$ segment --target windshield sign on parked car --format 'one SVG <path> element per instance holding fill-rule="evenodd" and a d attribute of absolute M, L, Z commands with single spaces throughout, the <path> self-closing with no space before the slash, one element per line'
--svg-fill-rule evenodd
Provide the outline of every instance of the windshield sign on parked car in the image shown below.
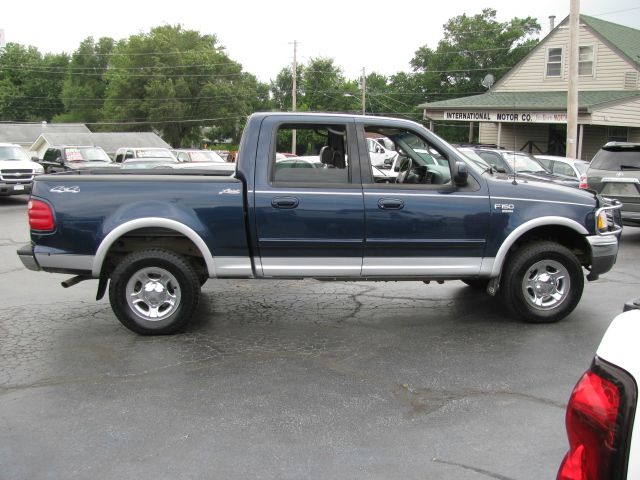
<path fill-rule="evenodd" d="M 89 147 L 85 148 L 80 148 L 74 147 L 72 148 L 65 148 L 65 154 L 67 161 L 73 162 L 76 161 L 90 161 L 107 162 L 111 163 L 111 160 L 104 150 L 100 148 Z"/>

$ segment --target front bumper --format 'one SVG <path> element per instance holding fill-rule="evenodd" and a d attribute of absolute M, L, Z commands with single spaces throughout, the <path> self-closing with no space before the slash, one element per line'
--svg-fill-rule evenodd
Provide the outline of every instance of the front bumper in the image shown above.
<path fill-rule="evenodd" d="M 608 272 L 616 262 L 619 245 L 618 237 L 613 234 L 609 235 L 595 235 L 586 237 L 591 247 L 591 256 L 592 260 L 591 265 L 591 275 L 597 275 Z"/>
<path fill-rule="evenodd" d="M 24 245 L 17 250 L 17 253 L 24 266 L 28 269 L 34 271 L 40 271 L 41 269 L 36 259 L 34 254 L 32 245 L 30 243 L 25 245 Z"/>
<path fill-rule="evenodd" d="M 30 194 L 32 189 L 32 183 L 24 184 L 10 183 L 0 182 L 0 196 Z"/>

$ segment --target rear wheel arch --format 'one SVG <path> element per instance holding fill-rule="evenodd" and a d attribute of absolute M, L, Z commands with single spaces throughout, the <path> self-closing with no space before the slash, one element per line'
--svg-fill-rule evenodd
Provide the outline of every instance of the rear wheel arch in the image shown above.
<path fill-rule="evenodd" d="M 119 242 L 137 235 L 144 236 L 145 232 L 151 237 L 154 230 L 171 234 L 175 233 L 176 237 L 183 239 L 182 244 L 170 246 L 162 245 L 163 247 L 194 259 L 196 265 L 208 277 L 216 277 L 215 262 L 212 253 L 200 235 L 187 225 L 170 219 L 149 217 L 130 221 L 120 225 L 107 234 L 100 244 L 95 255 L 92 268 L 92 277 L 100 278 L 105 272 L 105 267 L 110 266 L 108 262 Z M 193 255 L 185 250 L 189 244 L 193 250 Z M 129 251 L 139 250 L 143 248 L 135 248 Z M 148 244 L 144 248 L 149 248 Z"/>

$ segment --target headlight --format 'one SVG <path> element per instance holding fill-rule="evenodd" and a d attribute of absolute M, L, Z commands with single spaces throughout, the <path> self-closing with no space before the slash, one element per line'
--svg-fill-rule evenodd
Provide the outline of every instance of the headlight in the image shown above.
<path fill-rule="evenodd" d="M 601 208 L 596 211 L 596 232 L 601 235 L 610 234 L 618 234 L 622 229 L 622 224 L 620 215 L 621 203 L 617 201 L 601 198 L 607 206 Z"/>
<path fill-rule="evenodd" d="M 41 166 L 36 166 L 34 170 L 34 174 L 38 175 L 39 174 L 44 174 L 44 168 Z"/>

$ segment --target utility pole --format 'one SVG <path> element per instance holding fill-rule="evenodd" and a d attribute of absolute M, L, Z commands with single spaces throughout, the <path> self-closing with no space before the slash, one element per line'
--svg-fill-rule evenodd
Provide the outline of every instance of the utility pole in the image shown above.
<path fill-rule="evenodd" d="M 366 113 L 366 82 L 365 67 L 363 67 L 362 70 L 362 83 L 361 81 L 362 89 L 362 115 L 364 116 Z"/>
<path fill-rule="evenodd" d="M 293 61 L 292 70 L 292 111 L 296 113 L 297 91 L 297 42 L 295 39 L 293 43 L 294 47 Z M 296 154 L 297 132 L 294 128 L 292 131 L 292 144 L 291 153 L 295 155 Z"/>
<path fill-rule="evenodd" d="M 567 126 L 566 149 L 566 156 L 570 158 L 577 158 L 577 152 L 578 110 L 578 73 L 579 51 L 579 17 L 580 5 L 579 0 L 570 0 L 570 8 L 569 31 L 570 35 L 568 60 L 569 64 L 569 73 L 567 103 Z"/>

